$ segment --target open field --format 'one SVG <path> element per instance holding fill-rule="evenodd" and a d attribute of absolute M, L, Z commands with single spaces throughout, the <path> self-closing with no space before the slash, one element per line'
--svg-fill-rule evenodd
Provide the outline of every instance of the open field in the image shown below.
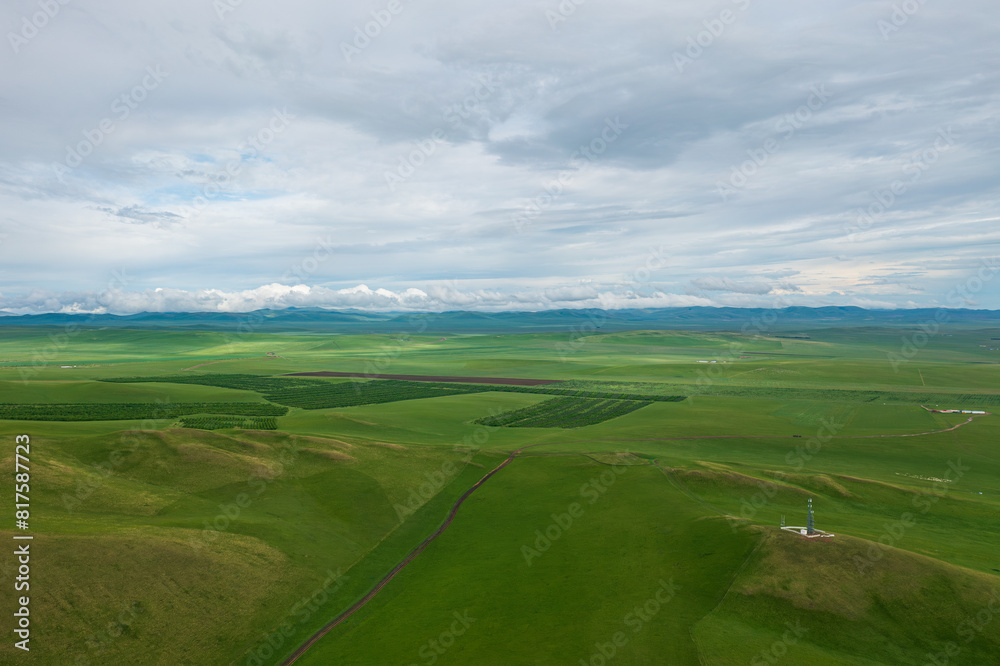
<path fill-rule="evenodd" d="M 627 414 L 653 403 L 650 401 L 643 401 L 623 399 L 605 399 L 567 397 L 551 399 L 530 407 L 503 413 L 483 419 L 479 419 L 476 423 L 496 427 L 549 427 L 572 428 L 593 425 Z"/>
<path fill-rule="evenodd" d="M 32 664 L 281 664 L 320 629 L 378 589 L 377 593 L 312 644 L 296 664 L 923 664 L 952 649 L 951 664 L 1000 664 L 1000 418 L 996 415 L 940 414 L 920 406 L 1000 412 L 1000 357 L 986 345 L 1000 330 L 960 328 L 936 336 L 912 358 L 899 362 L 901 329 L 826 329 L 767 336 L 671 331 L 462 335 L 348 335 L 252 333 L 234 338 L 216 331 L 81 330 L 61 340 L 59 330 L 8 327 L 0 342 L 0 458 L 12 473 L 15 435 L 30 435 L 32 567 Z M 807 498 L 817 507 L 817 525 L 835 538 L 806 540 L 777 528 L 804 523 Z M 455 378 L 549 380 L 557 384 L 497 386 Z M 291 377 L 323 369 L 366 377 Z M 19 663 L 10 641 L 0 646 L 0 662 Z M 17 562 L 8 548 L 0 570 L 14 572 Z M 0 497 L 14 505 L 14 485 L 6 483 Z"/>
<path fill-rule="evenodd" d="M 403 380 L 409 381 L 474 383 L 489 384 L 535 386 L 555 383 L 560 380 L 548 380 L 512 378 L 438 376 L 412 375 L 371 374 L 320 371 L 316 372 L 290 373 L 294 376 L 330 377 Z"/>

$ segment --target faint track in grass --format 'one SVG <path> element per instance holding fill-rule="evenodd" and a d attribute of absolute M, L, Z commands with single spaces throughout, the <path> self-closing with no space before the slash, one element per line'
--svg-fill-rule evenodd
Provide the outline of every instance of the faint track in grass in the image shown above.
<path fill-rule="evenodd" d="M 462 504 L 479 488 L 489 479 L 509 464 L 525 449 L 548 444 L 548 441 L 524 446 L 514 451 L 503 461 L 462 494 L 452 507 L 445 520 L 438 529 L 423 541 L 400 562 L 385 576 L 361 599 L 328 623 L 303 644 L 283 662 L 281 666 L 288 666 L 296 661 L 324 636 L 337 626 L 345 621 L 362 608 L 370 601 L 393 579 L 449 527 Z"/>
<path fill-rule="evenodd" d="M 236 360 L 234 359 L 223 359 L 225 360 L 220 360 L 208 362 L 182 369 L 179 371 L 186 371 L 191 370 L 209 365 L 228 361 L 229 360 Z"/>
<path fill-rule="evenodd" d="M 420 554 L 450 526 L 463 503 L 488 480 L 513 461 L 520 453 L 529 448 L 560 443 L 577 443 L 575 442 L 542 442 L 524 446 L 516 450 L 462 494 L 452 507 L 444 521 L 436 530 L 416 547 L 372 588 L 365 596 L 325 625 L 282 662 L 282 666 L 288 666 L 294 663 L 329 632 L 347 620 L 366 605 L 407 566 L 415 560 Z M 578 440 L 587 443 L 625 441 L 657 441 L 705 439 L 792 438 L 796 435 L 712 435 L 710 436 L 687 436 L 660 438 L 630 439 Z M 966 421 L 946 429 L 921 433 L 851 436 L 840 436 L 841 439 L 882 437 L 907 437 L 927 435 L 953 431 L 971 422 L 978 416 L 990 415 L 971 415 Z M 666 478 L 686 496 L 715 512 L 725 515 L 722 511 L 697 497 L 676 478 L 672 476 L 654 460 L 652 464 L 659 468 Z M 762 544 L 762 540 L 746 559 L 731 583 L 730 587 Z"/>
<path fill-rule="evenodd" d="M 784 435 L 705 435 L 626 439 L 619 438 L 594 439 L 566 441 L 557 443 L 585 443 L 608 442 L 646 442 L 705 439 L 746 439 L 761 438 L 766 439 L 803 438 L 799 435 Z M 860 435 L 838 435 L 828 437 L 832 439 L 890 438 L 925 436 L 944 433 L 954 431 L 970 423 L 977 417 L 991 415 L 991 413 L 973 415 L 963 422 L 948 428 L 938 430 L 915 433 Z"/>
<path fill-rule="evenodd" d="M 224 359 L 203 363 L 179 370 L 182 372 L 218 363 L 245 360 L 260 357 L 249 357 L 243 358 Z M 266 356 L 262 358 L 286 358 L 277 354 L 273 356 Z"/>
<path fill-rule="evenodd" d="M 663 467 L 657 459 L 653 459 L 652 464 L 661 471 L 670 484 L 689 499 L 711 511 L 728 518 L 730 514 L 706 501 L 689 489 L 671 469 Z M 739 567 L 735 570 L 729 584 L 713 608 L 700 618 L 699 622 L 719 608 L 752 560 L 762 548 L 768 537 L 762 533 L 760 538 Z M 708 666 L 702 655 L 702 650 L 693 632 L 696 621 L 689 629 L 689 635 L 696 649 L 701 665 Z"/>
<path fill-rule="evenodd" d="M 673 471 L 662 466 L 656 458 L 651 462 L 665 477 L 671 485 L 689 499 L 722 516 L 728 516 L 727 512 L 724 511 L 707 502 L 687 487 Z"/>
<path fill-rule="evenodd" d="M 841 436 L 841 438 L 853 438 L 851 439 L 866 438 L 895 437 L 907 437 L 920 436 L 944 433 L 956 430 L 965 425 L 970 424 L 977 416 L 987 416 L 991 414 L 987 413 L 985 414 L 977 414 L 971 416 L 965 421 L 949 428 L 939 430 L 920 433 L 896 434 L 869 435 L 847 436 Z"/>

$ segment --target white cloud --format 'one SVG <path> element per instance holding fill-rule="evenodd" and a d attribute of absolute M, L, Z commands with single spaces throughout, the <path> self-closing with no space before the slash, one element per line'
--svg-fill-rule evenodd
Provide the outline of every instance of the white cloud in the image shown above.
<path fill-rule="evenodd" d="M 587 3 L 554 32 L 537 2 L 414 2 L 349 63 L 339 46 L 372 16 L 361 4 L 295 0 L 280 4 L 243 3 L 221 21 L 206 0 L 110 4 L 96 14 L 66 8 L 19 52 L 0 48 L 0 105 L 8 131 L 0 135 L 0 307 L 31 310 L 247 309 L 295 304 L 389 309 L 607 307 L 774 302 L 779 294 L 802 304 L 935 302 L 1000 245 L 1000 227 L 989 216 L 999 205 L 996 109 L 1000 94 L 993 2 L 977 0 L 921 5 L 920 14 L 885 41 L 876 26 L 887 7 L 855 0 L 840 14 L 789 0 L 752 5 L 681 73 L 672 58 L 719 12 L 697 1 Z M 122 118 L 113 105 L 142 81 L 149 66 L 169 74 Z M 657 246 L 671 257 L 641 285 L 628 285 Z M 0 21 L 14 27 L 36 4 L 20 0 L 0 6 Z M 52 167 L 73 150 L 89 152 L 82 164 L 59 176 Z M 826 86 L 830 100 L 795 119 L 816 85 Z M 1000 291 L 990 288 L 975 297 L 983 306 L 1000 307 Z M 873 281 L 906 265 L 905 280 Z M 123 268 L 131 279 L 114 290 L 106 287 Z M 946 148 L 935 145 L 949 127 L 957 139 Z M 104 117 L 114 119 L 114 131 L 96 134 Z M 859 230 L 857 209 L 876 210 Z M 386 187 L 386 172 L 402 178 L 393 191 Z M 750 174 L 733 185 L 734 168 Z M 276 109 L 289 119 L 278 131 Z M 622 127 L 612 142 L 608 122 Z M 898 180 L 906 191 L 887 197 Z M 719 182 L 734 189 L 722 198 Z"/>
<path fill-rule="evenodd" d="M 895 307 L 892 301 L 834 293 L 818 298 L 811 296 L 730 291 L 709 296 L 702 294 L 675 294 L 644 285 L 631 284 L 501 289 L 460 288 L 452 284 L 432 284 L 424 289 L 410 288 L 395 290 L 380 288 L 373 289 L 364 284 L 338 289 L 328 287 L 272 283 L 252 289 L 233 291 L 219 289 L 189 290 L 166 288 L 131 291 L 114 288 L 101 292 L 52 292 L 36 290 L 23 297 L 0 297 L 0 310 L 21 314 L 33 314 L 45 312 L 131 314 L 142 312 L 244 312 L 262 309 L 281 309 L 289 307 L 312 307 L 343 310 L 436 312 L 452 310 L 513 311 L 597 308 L 606 309 L 714 306 L 775 308 L 793 305 L 852 305 L 883 308 Z M 918 307 L 917 303 L 908 300 L 903 307 Z"/>

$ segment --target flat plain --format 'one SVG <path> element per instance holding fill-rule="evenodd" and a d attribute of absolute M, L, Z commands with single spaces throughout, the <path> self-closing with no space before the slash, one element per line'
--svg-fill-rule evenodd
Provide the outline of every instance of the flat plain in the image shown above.
<path fill-rule="evenodd" d="M 900 360 L 900 347 L 915 331 L 896 328 L 830 328 L 778 336 L 701 332 L 418 334 L 247 333 L 116 329 L 4 328 L 0 342 L 0 432 L 4 470 L 14 469 L 14 436 L 28 434 L 31 445 L 32 664 L 281 664 L 334 619 L 341 620 L 297 658 L 296 664 L 858 664 L 1000 664 L 1000 437 L 997 330 L 956 326 L 933 337 L 913 357 Z M 557 380 L 541 386 L 378 379 L 375 375 Z M 803 524 L 812 497 L 818 527 L 836 536 L 809 540 L 779 527 Z M 361 374 L 357 377 L 292 377 L 318 371 Z M 16 663 L 9 640 L 0 647 L 0 662 Z M 13 483 L 6 483 L 0 497 L 13 506 Z M 0 558 L 5 573 L 17 566 L 10 552 Z M 983 411 L 982 415 L 938 413 L 931 409 Z"/>

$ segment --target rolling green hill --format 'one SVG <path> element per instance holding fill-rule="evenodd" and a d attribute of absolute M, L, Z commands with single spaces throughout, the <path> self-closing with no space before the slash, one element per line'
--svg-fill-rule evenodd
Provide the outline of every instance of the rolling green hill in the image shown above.
<path fill-rule="evenodd" d="M 30 435 L 33 636 L 31 664 L 277 664 L 375 589 L 379 592 L 313 644 L 296 664 L 927 664 L 935 654 L 953 664 L 1000 664 L 1000 422 L 995 415 L 934 414 L 920 406 L 993 410 L 1000 397 L 992 340 L 1000 330 L 957 325 L 930 340 L 911 360 L 892 365 L 906 328 L 807 328 L 767 336 L 718 331 L 518 332 L 516 325 L 487 335 L 347 334 L 338 330 L 234 335 L 224 330 L 80 329 L 47 352 L 53 329 L 6 325 L 0 343 L 0 437 L 9 442 L 0 460 L 13 473 L 15 435 Z M 287 373 L 317 371 L 561 380 L 560 384 L 525 386 L 287 377 Z M 813 498 L 819 527 L 837 536 L 810 541 L 777 529 L 780 523 L 803 524 L 806 499 Z M 20 656 L 8 642 L 0 646 L 0 662 L 15 663 Z M 13 573 L 17 564 L 9 548 L 0 569 Z M 0 497 L 14 505 L 14 484 L 3 484 Z"/>

